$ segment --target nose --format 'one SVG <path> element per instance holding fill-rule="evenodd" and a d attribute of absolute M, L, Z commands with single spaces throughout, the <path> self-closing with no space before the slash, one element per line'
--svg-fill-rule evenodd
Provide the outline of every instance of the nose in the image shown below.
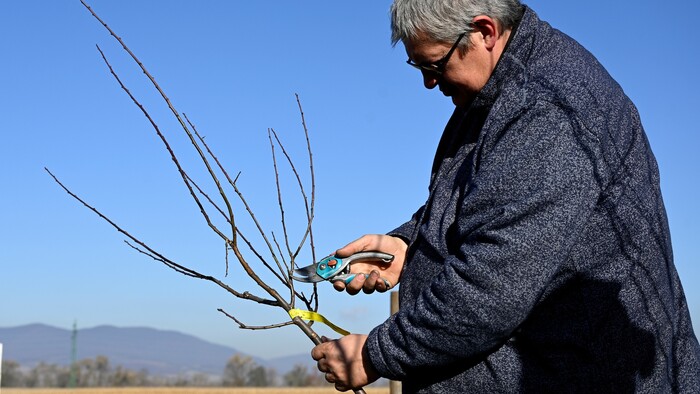
<path fill-rule="evenodd" d="M 431 89 L 435 88 L 438 84 L 438 75 L 432 72 L 421 70 L 422 75 L 425 88 L 430 89 Z"/>

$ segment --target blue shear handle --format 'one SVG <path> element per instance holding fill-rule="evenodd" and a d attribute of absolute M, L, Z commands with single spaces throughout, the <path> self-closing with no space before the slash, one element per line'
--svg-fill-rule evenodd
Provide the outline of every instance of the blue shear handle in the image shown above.
<path fill-rule="evenodd" d="M 341 274 L 334 277 L 330 279 L 332 282 L 343 281 L 346 285 L 348 284 L 355 278 L 356 274 L 354 273 L 350 273 L 348 274 Z"/>
<path fill-rule="evenodd" d="M 343 259 L 332 255 L 327 257 L 326 257 L 317 263 L 317 267 L 316 272 L 319 276 L 327 280 L 332 277 L 339 273 L 347 264 L 346 262 L 344 265 Z"/>
<path fill-rule="evenodd" d="M 354 279 L 357 274 L 352 273 L 350 274 L 341 274 L 331 279 L 334 282 L 338 281 L 342 281 L 347 285 Z M 382 277 L 378 278 L 383 281 L 385 285 L 387 290 L 391 288 L 391 286 L 390 282 L 386 279 Z M 368 275 L 366 274 L 361 274 L 364 275 Z"/>

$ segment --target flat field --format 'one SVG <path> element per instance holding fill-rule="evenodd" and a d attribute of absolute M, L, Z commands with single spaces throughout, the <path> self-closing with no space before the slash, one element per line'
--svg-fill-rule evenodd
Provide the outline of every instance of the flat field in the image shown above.
<path fill-rule="evenodd" d="M 291 388 L 274 387 L 266 388 L 199 388 L 189 387 L 177 388 L 165 387 L 161 388 L 157 387 L 127 388 L 88 388 L 66 389 L 39 389 L 17 388 L 5 388 L 0 391 L 3 394 L 65 394 L 69 393 L 86 394 L 278 394 L 335 394 L 340 393 L 331 386 L 327 387 Z M 365 388 L 366 394 L 389 394 L 389 387 L 381 387 L 379 388 Z"/>

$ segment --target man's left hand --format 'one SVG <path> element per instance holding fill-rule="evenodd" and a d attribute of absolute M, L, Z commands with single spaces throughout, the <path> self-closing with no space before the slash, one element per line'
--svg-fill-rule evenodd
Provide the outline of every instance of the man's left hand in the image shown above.
<path fill-rule="evenodd" d="M 371 364 L 365 350 L 365 343 L 367 339 L 367 335 L 352 334 L 336 340 L 327 340 L 323 343 L 313 348 L 311 354 L 313 359 L 317 361 L 317 366 L 320 371 L 325 373 L 325 379 L 329 382 L 335 384 L 335 388 L 339 391 L 345 391 L 362 387 L 377 380 L 379 376 L 377 372 Z"/>

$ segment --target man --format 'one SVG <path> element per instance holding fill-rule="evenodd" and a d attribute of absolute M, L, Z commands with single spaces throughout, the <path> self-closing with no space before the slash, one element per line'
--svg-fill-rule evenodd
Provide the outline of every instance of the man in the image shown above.
<path fill-rule="evenodd" d="M 700 393 L 700 348 L 692 327 L 683 291 L 673 263 L 669 230 L 659 186 L 658 170 L 634 105 L 596 59 L 576 42 L 539 19 L 533 11 L 516 0 L 395 0 L 391 10 L 393 42 L 403 41 L 411 64 L 421 71 L 426 88 L 439 88 L 456 105 L 436 151 L 427 201 L 409 221 L 387 235 L 367 235 L 337 251 L 340 257 L 366 249 L 392 253 L 396 258 L 389 267 L 355 264 L 352 272 L 372 272 L 369 276 L 358 275 L 347 287 L 339 283 L 336 288 L 350 293 L 382 291 L 400 282 L 400 311 L 366 335 L 351 335 L 316 346 L 311 353 L 322 373 L 341 390 L 360 387 L 382 377 L 403 381 L 404 392 L 464 393 L 469 392 L 592 392 Z"/>

